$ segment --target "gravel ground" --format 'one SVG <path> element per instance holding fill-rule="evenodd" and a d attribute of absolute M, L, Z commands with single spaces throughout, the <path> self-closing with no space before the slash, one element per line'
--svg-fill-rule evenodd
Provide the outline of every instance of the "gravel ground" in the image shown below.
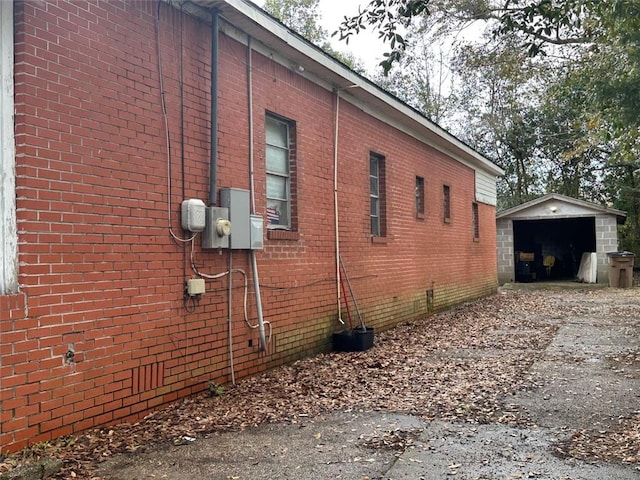
<path fill-rule="evenodd" d="M 498 479 L 537 478 L 567 480 L 609 478 L 640 479 L 640 335 L 640 295 L 638 289 L 574 289 L 510 290 L 376 335 L 374 347 L 366 352 L 324 354 L 245 380 L 216 397 L 206 395 L 190 398 L 150 415 L 140 422 L 95 430 L 78 437 L 60 439 L 10 456 L 0 466 L 0 471 L 17 471 L 43 457 L 61 460 L 55 478 L 131 479 L 153 478 L 254 479 L 298 478 L 397 479 Z"/>

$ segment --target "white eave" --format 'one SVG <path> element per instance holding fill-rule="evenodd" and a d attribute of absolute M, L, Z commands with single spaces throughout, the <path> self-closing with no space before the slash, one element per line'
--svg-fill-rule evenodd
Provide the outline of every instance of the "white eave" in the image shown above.
<path fill-rule="evenodd" d="M 624 223 L 627 215 L 624 211 L 600 205 L 555 193 L 551 193 L 514 207 L 499 212 L 496 216 L 497 219 L 522 219 L 527 218 L 526 211 L 531 209 L 539 205 L 549 202 L 554 201 L 584 208 L 590 210 L 595 214 L 611 215 L 616 216 L 618 223 Z"/>
<path fill-rule="evenodd" d="M 421 137 L 422 141 L 464 163 L 495 176 L 500 176 L 505 173 L 502 169 L 447 131 L 425 117 L 417 111 L 334 58 L 287 27 L 251 2 L 244 0 L 194 0 L 186 3 L 184 9 L 191 3 L 207 10 L 216 9 L 224 20 L 274 51 L 291 60 L 293 64 L 301 65 L 308 72 L 321 79 L 336 90 L 347 89 L 348 100 L 365 105 L 382 114 L 397 124 L 403 126 L 405 131 L 414 132 Z M 176 0 L 164 0 L 177 6 L 181 4 Z"/>

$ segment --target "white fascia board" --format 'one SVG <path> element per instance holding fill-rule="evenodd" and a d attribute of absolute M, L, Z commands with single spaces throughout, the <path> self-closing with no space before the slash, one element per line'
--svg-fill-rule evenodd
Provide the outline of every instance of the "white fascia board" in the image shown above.
<path fill-rule="evenodd" d="M 514 207 L 502 211 L 497 214 L 497 218 L 510 218 L 514 219 L 523 218 L 529 218 L 524 215 L 516 215 L 534 208 L 542 203 L 554 201 L 582 207 L 591 210 L 592 213 L 586 216 L 592 216 L 595 212 L 607 215 L 614 215 L 621 218 L 626 218 L 626 212 L 612 208 L 603 206 L 582 200 L 560 194 L 551 193 Z"/>
<path fill-rule="evenodd" d="M 224 2 L 261 27 L 307 57 L 314 62 L 318 63 L 340 74 L 348 81 L 355 83 L 360 77 L 347 67 L 330 55 L 326 53 L 321 49 L 305 39 L 269 15 L 256 5 L 250 2 L 242 0 L 224 0 Z"/>

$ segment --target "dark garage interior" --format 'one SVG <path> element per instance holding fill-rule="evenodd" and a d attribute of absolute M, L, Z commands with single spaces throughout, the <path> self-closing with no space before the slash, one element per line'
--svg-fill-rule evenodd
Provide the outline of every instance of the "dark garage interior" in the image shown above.
<path fill-rule="evenodd" d="M 526 282 L 546 280 L 572 280 L 576 277 L 583 252 L 596 252 L 595 217 L 585 217 L 583 218 L 574 218 L 542 220 L 513 220 L 513 226 L 516 282 Z"/>

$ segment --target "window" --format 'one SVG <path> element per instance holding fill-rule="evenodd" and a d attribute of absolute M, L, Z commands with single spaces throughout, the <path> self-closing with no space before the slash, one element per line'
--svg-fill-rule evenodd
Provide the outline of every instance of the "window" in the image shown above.
<path fill-rule="evenodd" d="M 450 187 L 447 185 L 443 185 L 443 221 L 447 223 L 451 221 L 451 208 Z"/>
<path fill-rule="evenodd" d="M 415 188 L 415 205 L 416 217 L 420 219 L 424 218 L 425 208 L 425 197 L 424 182 L 424 178 L 416 175 Z"/>
<path fill-rule="evenodd" d="M 293 153 L 292 149 L 294 132 L 294 123 L 267 114 L 265 125 L 266 149 L 265 155 L 266 161 L 266 198 L 267 228 L 289 230 L 293 229 L 292 220 L 292 163 Z"/>
<path fill-rule="evenodd" d="M 474 202 L 473 204 L 472 202 L 472 220 L 473 238 L 475 241 L 479 240 L 479 215 L 478 204 Z"/>
<path fill-rule="evenodd" d="M 384 157 L 377 154 L 371 153 L 370 156 L 370 213 L 371 235 L 374 237 L 382 237 L 386 236 L 386 212 L 385 189 L 385 172 Z"/>

